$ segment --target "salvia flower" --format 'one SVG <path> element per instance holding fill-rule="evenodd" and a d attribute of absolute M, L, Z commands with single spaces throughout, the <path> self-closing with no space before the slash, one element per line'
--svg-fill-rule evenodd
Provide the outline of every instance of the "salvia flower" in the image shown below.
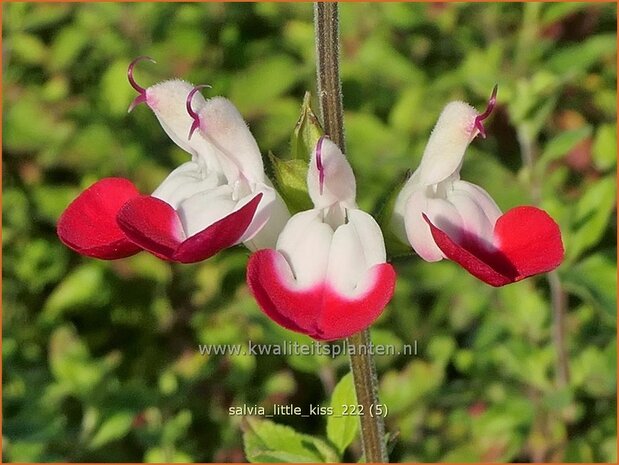
<path fill-rule="evenodd" d="M 141 195 L 129 180 L 118 178 L 106 178 L 94 184 L 69 205 L 58 222 L 58 235 L 64 243 L 81 254 L 104 259 L 123 258 L 144 249 L 163 259 L 187 263 L 201 261 L 223 249 L 243 242 L 252 250 L 272 246 L 289 216 L 287 209 L 265 175 L 259 148 L 238 111 L 230 101 L 220 96 L 205 100 L 198 91 L 202 86 L 195 87 L 183 80 L 171 80 L 143 89 L 134 81 L 132 73 L 135 63 L 145 57 L 140 57 L 129 66 L 129 81 L 139 94 L 129 108 L 145 102 L 155 114 L 164 130 L 177 145 L 190 154 L 192 159 L 175 169 L 151 195 Z"/>
<path fill-rule="evenodd" d="M 483 122 L 490 114 L 496 102 L 496 86 L 486 109 L 481 115 L 471 105 L 458 101 L 449 103 L 442 112 L 426 146 L 420 165 L 405 184 L 396 201 L 394 212 L 394 230 L 403 240 L 407 240 L 420 257 L 431 262 L 447 258 L 456 262 L 479 279 L 494 286 L 500 286 L 554 269 L 562 262 L 564 252 L 560 231 L 554 220 L 544 211 L 532 206 L 516 207 L 503 214 L 489 194 L 479 186 L 460 179 L 460 172 L 466 148 L 477 135 L 486 136 Z"/>
<path fill-rule="evenodd" d="M 381 313 L 393 295 L 396 276 L 393 267 L 387 263 L 383 236 L 378 224 L 370 215 L 358 209 L 356 202 L 356 183 L 351 167 L 340 150 L 330 139 L 323 137 L 318 142 L 312 154 L 307 179 L 308 190 L 314 205 L 313 209 L 295 214 L 287 223 L 280 235 L 275 249 L 267 249 L 256 252 L 250 257 L 247 273 L 248 285 L 264 313 L 285 328 L 305 334 L 319 340 L 332 340 L 347 337 L 369 326 Z"/>

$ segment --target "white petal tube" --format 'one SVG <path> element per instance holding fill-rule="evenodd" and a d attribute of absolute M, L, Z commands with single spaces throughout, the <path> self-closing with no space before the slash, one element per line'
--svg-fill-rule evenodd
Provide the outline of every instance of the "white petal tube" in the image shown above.
<path fill-rule="evenodd" d="M 174 169 L 152 194 L 153 197 L 156 197 L 170 204 L 173 208 L 178 209 L 181 202 L 199 192 L 214 189 L 223 181 L 218 173 L 209 173 L 205 174 L 202 168 L 195 162 L 187 162 Z"/>
<path fill-rule="evenodd" d="M 262 157 L 258 146 L 246 123 L 234 105 L 227 99 L 223 97 L 214 97 L 206 101 L 199 111 L 201 125 L 199 130 L 200 136 L 216 148 L 220 156 L 232 162 L 249 182 L 264 182 L 265 178 Z"/>
<path fill-rule="evenodd" d="M 288 209 L 279 194 L 270 186 L 266 185 L 262 185 L 263 187 L 258 188 L 252 193 L 252 197 L 259 192 L 263 192 L 263 197 L 259 205 L 251 225 L 243 236 L 242 241 L 249 250 L 253 252 L 265 248 L 275 248 L 279 236 L 290 217 Z"/>
<path fill-rule="evenodd" d="M 327 275 L 327 281 L 338 291 L 348 296 L 358 295 L 367 290 L 358 286 L 372 266 L 386 262 L 386 254 L 383 236 L 379 226 L 369 214 L 357 209 L 347 209 L 348 223 L 336 228 L 331 245 Z"/>
<path fill-rule="evenodd" d="M 371 215 L 359 209 L 347 209 L 348 223 L 355 229 L 360 240 L 363 245 L 363 251 L 365 259 L 366 268 L 370 268 L 377 264 L 386 262 L 386 252 L 383 235 L 379 225 Z"/>
<path fill-rule="evenodd" d="M 496 221 L 501 215 L 501 211 L 493 200 L 485 190 L 473 184 L 463 181 L 457 181 L 453 183 L 451 192 L 448 193 L 447 200 L 455 206 L 459 213 L 462 219 L 462 227 L 466 234 L 476 238 L 475 242 L 486 245 L 490 250 L 493 246 L 492 242 L 494 236 L 493 232 Z"/>
<path fill-rule="evenodd" d="M 426 261 L 432 262 L 441 260 L 444 255 L 435 243 L 428 225 L 423 218 L 422 213 L 426 214 L 431 221 L 455 240 L 459 240 L 462 220 L 456 208 L 446 200 L 439 197 L 433 197 L 428 194 L 427 190 L 432 188 L 422 188 L 415 191 L 410 197 L 406 205 L 405 220 L 405 225 L 408 241 L 419 256 Z"/>
<path fill-rule="evenodd" d="M 479 186 L 469 182 L 461 180 L 453 182 L 453 191 L 466 193 L 482 210 L 493 227 L 498 219 L 502 214 L 502 212 L 492 197 L 484 189 Z"/>
<path fill-rule="evenodd" d="M 405 217 L 407 209 L 407 204 L 411 196 L 416 190 L 425 188 L 424 186 L 420 186 L 412 175 L 404 184 L 396 199 L 391 220 L 391 226 L 392 230 L 398 239 L 405 243 L 408 242 L 405 223 Z"/>
<path fill-rule="evenodd" d="M 329 225 L 322 222 L 322 210 L 313 209 L 296 214 L 288 221 L 277 242 L 277 250 L 282 253 L 290 265 L 299 288 L 307 288 L 322 282 L 325 276 L 328 264 L 333 231 Z"/>
<path fill-rule="evenodd" d="M 181 202 L 177 210 L 187 236 L 190 237 L 199 232 L 228 215 L 237 209 L 238 202 L 233 200 L 231 190 L 229 186 L 225 185 L 214 189 L 198 192 L 191 197 Z"/>

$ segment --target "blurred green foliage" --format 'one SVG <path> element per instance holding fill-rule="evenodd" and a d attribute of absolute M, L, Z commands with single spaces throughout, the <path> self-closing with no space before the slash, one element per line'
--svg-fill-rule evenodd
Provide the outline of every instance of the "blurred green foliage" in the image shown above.
<path fill-rule="evenodd" d="M 331 390 L 347 370 L 347 359 L 312 356 L 201 356 L 197 344 L 309 342 L 306 338 L 279 328 L 260 313 L 243 283 L 247 251 L 234 249 L 198 265 L 180 266 L 161 262 L 146 253 L 112 263 L 84 259 L 58 243 L 54 225 L 62 210 L 83 189 L 99 178 L 112 175 L 131 178 L 146 193 L 187 156 L 170 142 L 145 106 L 125 114 L 134 93 L 126 81 L 126 66 L 137 55 L 152 55 L 159 64 L 139 66 L 135 76 L 143 86 L 175 76 L 214 86 L 207 94 L 227 96 L 240 108 L 265 154 L 286 155 L 305 91 L 315 92 L 312 4 L 3 3 L 3 459 L 7 461 L 242 461 L 265 454 L 261 434 L 280 436 L 277 460 L 313 451 L 308 460 L 336 459 L 349 441 L 332 437 L 340 426 L 324 417 L 278 416 L 273 424 L 228 415 L 229 405 L 330 404 Z M 399 432 L 391 461 L 616 461 L 616 5 L 576 3 L 341 4 L 342 72 L 348 154 L 357 176 L 359 202 L 363 208 L 377 212 L 390 187 L 418 163 L 430 130 L 444 104 L 460 98 L 482 109 L 493 85 L 499 83 L 498 107 L 487 128 L 489 138 L 472 143 L 462 173 L 465 179 L 485 186 L 503 209 L 534 202 L 546 209 L 561 225 L 568 256 L 556 275 L 559 293 L 552 297 L 546 276 L 498 289 L 489 288 L 449 262 L 430 264 L 409 256 L 395 260 L 399 275 L 396 296 L 373 330 L 375 343 L 418 344 L 417 356 L 377 356 L 381 401 L 388 406 L 387 429 Z M 568 383 L 557 381 L 552 302 L 565 304 L 565 353 L 570 366 Z M 342 458 L 358 459 L 358 437 Z"/>

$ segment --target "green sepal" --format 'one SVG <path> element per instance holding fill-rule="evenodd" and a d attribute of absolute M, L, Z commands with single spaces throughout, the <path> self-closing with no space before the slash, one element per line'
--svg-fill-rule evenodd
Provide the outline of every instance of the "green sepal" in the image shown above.
<path fill-rule="evenodd" d="M 272 177 L 278 191 L 292 214 L 313 208 L 313 204 L 309 196 L 307 186 L 307 173 L 311 152 L 324 132 L 317 117 L 311 109 L 311 92 L 306 92 L 303 101 L 300 114 L 292 134 L 290 144 L 290 153 L 287 159 L 280 158 L 269 152 L 268 156 Z"/>
<path fill-rule="evenodd" d="M 311 109 L 311 94 L 309 91 L 305 93 L 301 109 L 301 113 L 297 122 L 291 138 L 290 160 L 304 160 L 309 162 L 311 152 L 314 148 L 320 137 L 324 136 L 324 131 L 317 117 Z"/>
<path fill-rule="evenodd" d="M 271 166 L 276 187 L 281 196 L 292 214 L 313 208 L 313 204 L 309 196 L 307 186 L 307 180 L 308 162 L 300 159 L 282 160 L 270 152 L 268 155 Z"/>

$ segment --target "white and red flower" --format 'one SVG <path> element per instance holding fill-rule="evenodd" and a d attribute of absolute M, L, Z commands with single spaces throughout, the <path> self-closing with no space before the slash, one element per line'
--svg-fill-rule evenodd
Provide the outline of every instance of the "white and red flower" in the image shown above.
<path fill-rule="evenodd" d="M 347 337 L 368 327 L 381 313 L 393 295 L 396 276 L 393 267 L 386 262 L 386 253 L 382 233 L 376 221 L 368 214 L 358 209 L 356 203 L 356 183 L 351 167 L 340 150 L 330 139 L 322 137 L 318 142 L 311 158 L 307 181 L 309 194 L 316 208 L 295 214 L 287 223 L 280 235 L 275 249 L 260 250 L 250 257 L 247 273 L 248 284 L 260 307 L 271 319 L 288 329 L 306 334 L 318 340 L 332 340 Z"/>
<path fill-rule="evenodd" d="M 81 254 L 104 259 L 123 258 L 144 249 L 164 259 L 186 263 L 201 261 L 223 249 L 241 243 L 253 250 L 274 245 L 278 235 L 289 216 L 287 208 L 265 175 L 260 151 L 244 120 L 230 101 L 220 96 L 206 100 L 197 92 L 202 86 L 195 87 L 181 80 L 171 80 L 143 89 L 135 83 L 132 74 L 133 67 L 142 57 L 130 64 L 128 76 L 131 84 L 140 93 L 129 108 L 143 102 L 152 109 L 166 132 L 174 142 L 191 155 L 193 159 L 176 168 L 151 195 L 141 195 L 129 180 L 118 178 L 108 178 L 95 183 L 72 202 L 59 219 L 57 229 L 60 240 Z"/>
<path fill-rule="evenodd" d="M 559 227 L 546 212 L 530 205 L 517 207 L 503 214 L 489 194 L 479 186 L 460 179 L 460 172 L 466 148 L 478 134 L 485 138 L 483 120 L 489 116 L 496 102 L 496 86 L 485 112 L 480 114 L 470 105 L 458 101 L 449 103 L 442 112 L 426 146 L 420 165 L 407 182 L 396 200 L 393 223 L 396 234 L 409 243 L 422 259 L 432 262 L 447 258 L 456 262 L 476 277 L 494 286 L 500 286 L 554 269 L 561 263 L 564 253 Z"/>

